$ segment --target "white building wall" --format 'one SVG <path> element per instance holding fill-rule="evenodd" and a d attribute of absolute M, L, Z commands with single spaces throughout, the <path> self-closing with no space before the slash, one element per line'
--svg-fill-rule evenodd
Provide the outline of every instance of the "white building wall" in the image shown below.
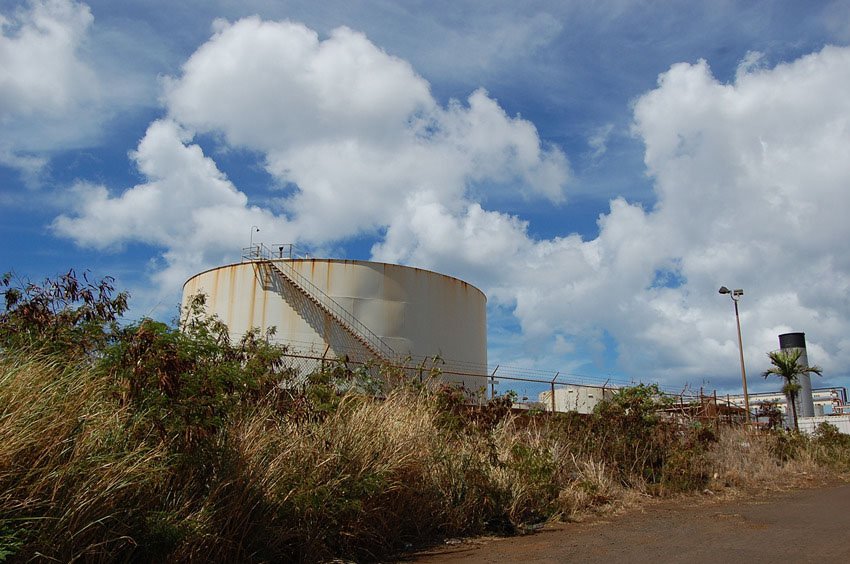
<path fill-rule="evenodd" d="M 838 428 L 839 432 L 850 435 L 850 414 L 846 415 L 823 416 L 807 417 L 798 417 L 798 423 L 800 431 L 809 434 L 813 434 L 819 424 L 826 422 Z"/>
<path fill-rule="evenodd" d="M 567 385 L 555 388 L 555 411 L 562 412 L 573 411 L 584 414 L 591 414 L 595 407 L 605 399 L 611 399 L 615 390 L 611 388 L 604 388 L 592 386 Z M 547 410 L 552 410 L 552 391 L 546 391 L 539 394 L 539 400 Z"/>

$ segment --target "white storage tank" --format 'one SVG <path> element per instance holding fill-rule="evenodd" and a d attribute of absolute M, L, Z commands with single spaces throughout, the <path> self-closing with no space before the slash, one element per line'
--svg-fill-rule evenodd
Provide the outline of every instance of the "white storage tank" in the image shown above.
<path fill-rule="evenodd" d="M 226 324 L 234 338 L 253 328 L 276 328 L 275 338 L 295 350 L 321 356 L 328 350 L 328 356 L 361 361 L 374 358 L 396 362 L 411 358 L 407 364 L 416 365 L 424 358 L 439 355 L 446 363 L 447 380 L 461 382 L 472 391 L 484 387 L 487 361 L 486 326 L 486 297 L 479 289 L 459 279 L 417 268 L 368 261 L 321 259 L 262 258 L 211 269 L 191 277 L 183 286 L 183 306 L 197 293 L 205 293 L 207 312 L 215 314 Z M 448 372 L 470 373 L 452 375 Z"/>

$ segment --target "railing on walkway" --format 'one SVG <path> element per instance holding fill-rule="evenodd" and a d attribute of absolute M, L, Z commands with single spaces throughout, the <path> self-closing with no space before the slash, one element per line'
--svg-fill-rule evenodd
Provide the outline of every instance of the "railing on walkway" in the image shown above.
<path fill-rule="evenodd" d="M 268 246 L 262 243 L 258 243 L 251 246 L 242 248 L 242 261 L 249 261 L 283 259 L 299 259 L 310 258 L 309 253 L 289 243 L 285 243 L 273 244 Z"/>

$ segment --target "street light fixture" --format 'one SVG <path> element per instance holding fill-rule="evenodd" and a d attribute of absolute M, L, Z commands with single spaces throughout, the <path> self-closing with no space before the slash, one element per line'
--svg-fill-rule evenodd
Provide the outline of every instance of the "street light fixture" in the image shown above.
<path fill-rule="evenodd" d="M 259 227 L 252 225 L 250 231 L 250 248 L 253 253 L 253 234 L 260 231 Z"/>
<path fill-rule="evenodd" d="M 733 301 L 734 305 L 736 319 L 741 369 L 743 390 L 745 405 L 745 411 L 746 422 L 750 423 L 750 407 L 748 395 L 743 349 L 741 329 L 738 306 L 738 301 L 744 293 L 742 289 L 731 290 L 722 285 L 718 293 L 726 295 L 728 294 Z"/>

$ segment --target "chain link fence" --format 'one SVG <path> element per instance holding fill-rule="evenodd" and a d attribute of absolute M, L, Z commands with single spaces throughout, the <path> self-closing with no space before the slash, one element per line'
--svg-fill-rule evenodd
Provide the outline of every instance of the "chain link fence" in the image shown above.
<path fill-rule="evenodd" d="M 444 359 L 438 356 L 428 357 L 407 356 L 388 363 L 360 360 L 358 349 L 352 349 L 352 357 L 344 351 L 332 351 L 327 346 L 323 349 L 315 343 L 275 340 L 286 348 L 284 367 L 291 375 L 290 385 L 302 385 L 310 374 L 335 369 L 343 373 L 370 377 L 375 380 L 398 379 L 414 379 L 423 384 L 437 382 L 459 385 L 465 388 L 472 401 L 484 401 L 497 396 L 509 394 L 516 409 L 555 412 L 568 412 L 591 413 L 596 404 L 613 396 L 620 388 L 635 385 L 635 382 L 619 378 L 602 378 L 497 364 L 489 366 Z M 685 389 L 679 392 L 661 390 L 669 405 L 664 411 L 668 416 L 688 420 L 719 420 L 733 422 L 744 421 L 744 409 L 714 392 L 706 393 L 702 390 L 694 392 Z"/>

